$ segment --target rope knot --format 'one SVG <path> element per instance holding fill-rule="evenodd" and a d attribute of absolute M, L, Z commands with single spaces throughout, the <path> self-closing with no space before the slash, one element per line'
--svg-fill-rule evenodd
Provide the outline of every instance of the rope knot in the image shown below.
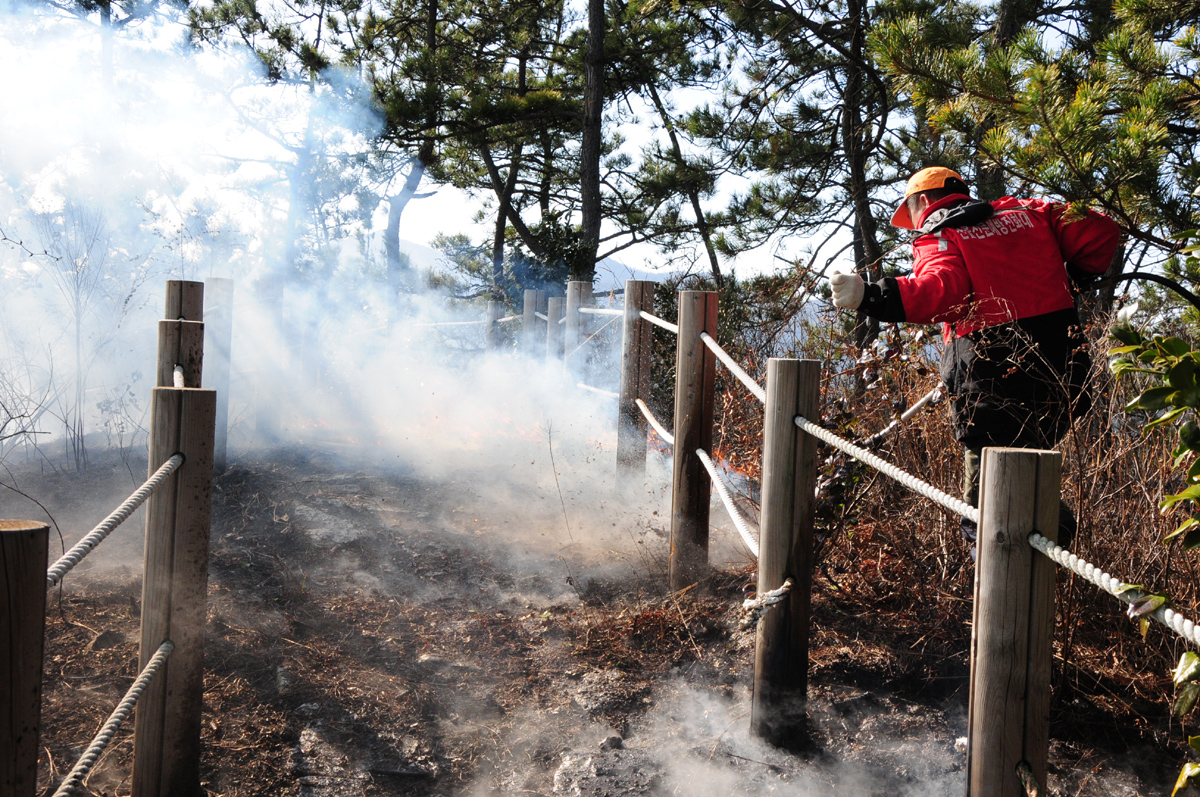
<path fill-rule="evenodd" d="M 782 603 L 790 592 L 794 581 L 789 577 L 779 588 L 760 594 L 754 598 L 748 598 L 743 602 L 739 618 L 739 626 L 743 631 L 756 627 L 760 619 L 774 606 Z"/>

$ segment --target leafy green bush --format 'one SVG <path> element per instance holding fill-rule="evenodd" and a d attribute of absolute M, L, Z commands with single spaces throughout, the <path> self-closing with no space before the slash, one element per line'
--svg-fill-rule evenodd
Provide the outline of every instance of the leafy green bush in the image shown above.
<path fill-rule="evenodd" d="M 1123 345 L 1110 349 L 1112 372 L 1118 376 L 1145 375 L 1148 386 L 1124 408 L 1129 414 L 1145 413 L 1145 429 L 1175 425 L 1178 442 L 1172 454 L 1175 469 L 1187 467 L 1182 491 L 1164 496 L 1158 507 L 1165 514 L 1185 507 L 1188 515 L 1163 541 L 1168 546 L 1178 543 L 1184 552 L 1200 548 L 1200 455 L 1200 426 L 1196 423 L 1200 414 L 1200 351 L 1195 351 L 1187 341 L 1177 337 L 1154 336 L 1147 338 L 1126 320 L 1113 328 L 1113 337 Z M 1181 719 L 1192 712 L 1200 694 L 1200 657 L 1188 650 L 1182 656 L 1172 676 L 1177 692 L 1172 714 Z M 1200 782 L 1200 763 L 1188 762 L 1181 770 L 1172 793 L 1174 795 L 1194 781 Z M 1190 736 L 1189 745 L 1200 753 L 1200 736 Z"/>

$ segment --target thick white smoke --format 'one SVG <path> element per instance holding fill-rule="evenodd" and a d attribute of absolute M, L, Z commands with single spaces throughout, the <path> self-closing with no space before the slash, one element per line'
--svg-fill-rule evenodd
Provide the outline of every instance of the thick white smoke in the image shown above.
<path fill-rule="evenodd" d="M 148 24 L 116 38 L 110 71 L 97 29 L 80 21 L 0 15 L 0 74 L 9 75 L 0 120 L 0 360 L 0 401 L 20 411 L 8 430 L 40 433 L 0 439 L 0 457 L 32 457 L 29 441 L 70 458 L 72 433 L 86 446 L 142 449 L 164 279 L 234 278 L 233 380 L 230 391 L 231 458 L 263 455 L 281 444 L 332 452 L 352 463 L 400 468 L 434 480 L 459 479 L 487 497 L 495 512 L 490 527 L 514 544 L 503 548 L 513 571 L 552 573 L 559 590 L 538 600 L 574 601 L 566 578 L 620 576 L 661 580 L 666 541 L 645 531 L 669 526 L 665 494 L 670 462 L 658 453 L 649 457 L 646 493 L 633 501 L 616 493 L 614 483 L 615 401 L 579 390 L 560 364 L 485 351 L 482 327 L 436 327 L 432 323 L 479 319 L 483 309 L 429 290 L 404 297 L 399 318 L 387 291 L 379 215 L 369 196 L 327 189 L 341 176 L 372 184 L 362 156 L 379 121 L 351 77 L 335 88 L 268 85 L 248 54 L 191 51 L 179 23 Z M 804 774 L 790 758 L 747 738 L 744 699 L 722 700 L 680 686 L 637 731 L 666 794 L 824 794 L 827 783 L 858 784 L 861 776 L 833 769 Z M 319 180 L 295 184 L 297 152 L 318 142 L 328 156 Z M 745 550 L 730 531 L 714 536 L 714 561 L 745 563 Z M 617 386 L 612 358 L 599 356 L 587 379 L 610 390 Z M 307 202 L 306 247 L 295 256 L 294 203 Z M 766 761 L 751 778 L 727 765 L 733 760 Z M 694 752 L 716 739 L 725 747 L 716 762 Z M 298 524 L 320 534 L 323 519 L 312 510 Z M 941 794 L 946 784 L 923 781 L 910 793 Z M 387 590 L 372 574 L 355 572 L 352 578 Z M 722 508 L 713 507 L 713 522 L 727 528 Z M 311 223 L 312 207 L 327 226 Z"/>

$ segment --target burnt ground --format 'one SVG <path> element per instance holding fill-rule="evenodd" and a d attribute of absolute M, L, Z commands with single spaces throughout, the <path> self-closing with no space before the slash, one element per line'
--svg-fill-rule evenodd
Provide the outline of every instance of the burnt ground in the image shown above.
<path fill-rule="evenodd" d="M 664 591 L 667 527 L 660 495 L 632 503 L 558 479 L 523 488 L 481 473 L 440 477 L 289 448 L 238 463 L 216 481 L 212 535 L 202 776 L 209 795 L 669 795 L 960 795 L 964 759 L 953 744 L 965 731 L 967 671 L 965 623 L 914 625 L 903 611 L 870 594 L 870 574 L 828 573 L 815 580 L 809 734 L 791 753 L 762 744 L 747 734 L 753 634 L 738 629 L 737 608 L 754 571 L 728 531 L 714 530 L 715 575 L 695 589 L 674 596 Z M 41 783 L 49 794 L 134 678 L 140 593 L 140 514 L 111 538 L 54 592 L 48 619 Z M 1116 676 L 1097 680 L 1094 693 L 1067 689 L 1055 707 L 1050 791 L 1061 796 L 1168 794 L 1180 762 L 1145 705 L 1121 714 L 1134 698 L 1104 702 L 1125 688 Z M 115 505 L 144 472 L 144 464 L 112 458 L 79 473 L 13 472 L 20 489 L 47 505 L 69 544 L 102 515 L 70 496 L 103 497 Z M 92 795 L 127 795 L 132 741 L 125 727 L 88 782 Z M 36 507 L 7 493 L 3 515 L 34 517 Z"/>

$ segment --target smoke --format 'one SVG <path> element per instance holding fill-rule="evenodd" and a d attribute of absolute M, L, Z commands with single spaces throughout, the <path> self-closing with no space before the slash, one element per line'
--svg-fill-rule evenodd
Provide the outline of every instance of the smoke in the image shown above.
<path fill-rule="evenodd" d="M 645 738 L 663 771 L 663 794 L 687 794 L 696 797 L 773 794 L 791 797 L 815 797 L 833 794 L 894 795 L 898 797 L 934 797 L 962 793 L 961 756 L 953 750 L 953 736 L 939 715 L 925 714 L 901 728 L 893 712 L 884 713 L 884 698 L 869 709 L 851 713 L 839 709 L 847 696 L 826 690 L 812 694 L 810 712 L 813 719 L 814 748 L 800 758 L 773 747 L 749 735 L 749 699 L 744 689 L 734 689 L 723 692 L 691 686 L 679 681 L 648 719 Z M 629 747 L 637 749 L 638 741 L 630 740 Z"/>
<path fill-rule="evenodd" d="M 731 686 L 702 685 L 692 674 L 681 672 L 640 699 L 651 705 L 622 735 L 585 712 L 596 695 L 578 696 L 588 688 L 586 675 L 582 683 L 565 682 L 562 689 L 577 692 L 574 712 L 560 711 L 529 718 L 514 718 L 473 795 L 528 792 L 597 797 L 614 794 L 701 797 L 828 797 L 832 795 L 861 795 L 872 797 L 949 797 L 963 792 L 965 757 L 954 749 L 954 731 L 939 710 L 884 695 L 864 700 L 862 693 L 847 687 L 817 687 L 810 696 L 812 746 L 797 755 L 769 745 L 749 735 L 749 697 L 744 683 Z M 555 761 L 551 772 L 539 775 L 536 762 Z M 620 677 L 613 677 L 609 685 L 615 693 L 621 692 Z M 608 672 L 593 680 L 600 686 Z"/>
<path fill-rule="evenodd" d="M 10 14 L 0 17 L 0 69 L 22 77 L 10 85 L 0 123 L 0 229 L 7 241 L 0 244 L 0 343 L 8 392 L 44 395 L 33 422 L 41 445 L 78 436 L 80 446 L 107 432 L 107 443 L 132 444 L 143 429 L 164 278 L 232 277 L 235 281 L 231 442 L 235 452 L 287 442 L 315 443 L 403 462 L 435 477 L 464 468 L 481 472 L 549 456 L 549 445 L 559 446 L 563 464 L 613 446 L 612 400 L 575 392 L 559 369 L 482 354 L 482 327 L 429 327 L 430 322 L 481 319 L 480 303 L 449 302 L 445 290 L 389 296 L 383 252 L 381 199 L 388 187 L 369 144 L 380 123 L 363 87 L 352 75 L 327 74 L 318 86 L 270 85 L 249 53 L 191 49 L 179 22 L 147 23 L 117 35 L 109 70 L 98 29 L 80 21 Z M 595 378 L 614 388 L 610 367 Z"/>
<path fill-rule="evenodd" d="M 370 272 L 371 200 L 351 187 L 366 180 L 365 153 L 379 123 L 360 86 L 341 79 L 318 88 L 267 84 L 248 53 L 192 50 L 178 21 L 149 23 L 122 29 L 107 54 L 98 28 L 84 21 L 14 13 L 0 15 L 0 68 L 7 76 L 0 131 L 0 400 L 29 399 L 0 432 L 0 456 L 35 439 L 15 432 L 38 431 L 37 443 L 66 442 L 80 465 L 86 444 L 105 434 L 125 445 L 144 424 L 147 375 L 152 371 L 163 280 L 233 276 L 244 291 L 271 272 L 327 279 L 347 271 Z M 303 149 L 320 153 L 302 174 L 297 165 Z M 333 253 L 333 263 L 316 263 L 321 252 Z M 303 205 L 303 224 L 294 220 Z"/>
<path fill-rule="evenodd" d="M 397 298 L 388 293 L 379 202 L 387 188 L 375 168 L 369 142 L 379 120 L 352 75 L 320 87 L 269 85 L 247 53 L 191 51 L 178 22 L 145 25 L 117 37 L 110 71 L 97 29 L 76 21 L 0 15 L 0 71 L 9 76 L 0 127 L 0 398 L 18 417 L 0 417 L 0 459 L 23 452 L 26 462 L 59 448 L 81 465 L 89 447 L 114 446 L 125 451 L 143 447 L 164 279 L 235 279 L 230 410 L 230 458 L 269 457 L 287 448 L 330 452 L 350 464 L 455 484 L 489 513 L 472 544 L 514 575 L 502 598 L 541 605 L 578 601 L 589 580 L 663 578 L 669 460 L 655 453 L 647 459 L 647 491 L 630 499 L 614 484 L 615 401 L 574 387 L 578 378 L 614 390 L 614 326 L 589 345 L 590 365 L 568 375 L 560 363 L 487 351 L 482 326 L 431 326 L 482 319 L 483 306 L 431 288 Z M 882 781 L 856 765 L 820 762 L 812 770 L 748 737 L 744 688 L 729 696 L 688 686 L 680 681 L 628 741 L 666 794 L 830 794 L 829 784 L 876 794 Z M 296 527 L 335 548 L 353 540 L 330 535 L 351 534 L 332 509 L 311 501 L 296 509 Z M 395 589 L 397 577 L 333 555 L 325 565 L 368 593 Z M 714 561 L 744 563 L 745 552 L 731 532 L 714 536 Z M 937 795 L 949 790 L 934 772 L 889 793 Z M 928 750 L 896 747 L 895 758 L 918 757 Z M 469 535 L 468 530 L 434 526 L 430 533 Z M 578 738 L 604 730 L 583 722 Z M 723 510 L 714 507 L 714 522 L 726 527 Z M 134 541 L 117 551 L 132 560 Z"/>

